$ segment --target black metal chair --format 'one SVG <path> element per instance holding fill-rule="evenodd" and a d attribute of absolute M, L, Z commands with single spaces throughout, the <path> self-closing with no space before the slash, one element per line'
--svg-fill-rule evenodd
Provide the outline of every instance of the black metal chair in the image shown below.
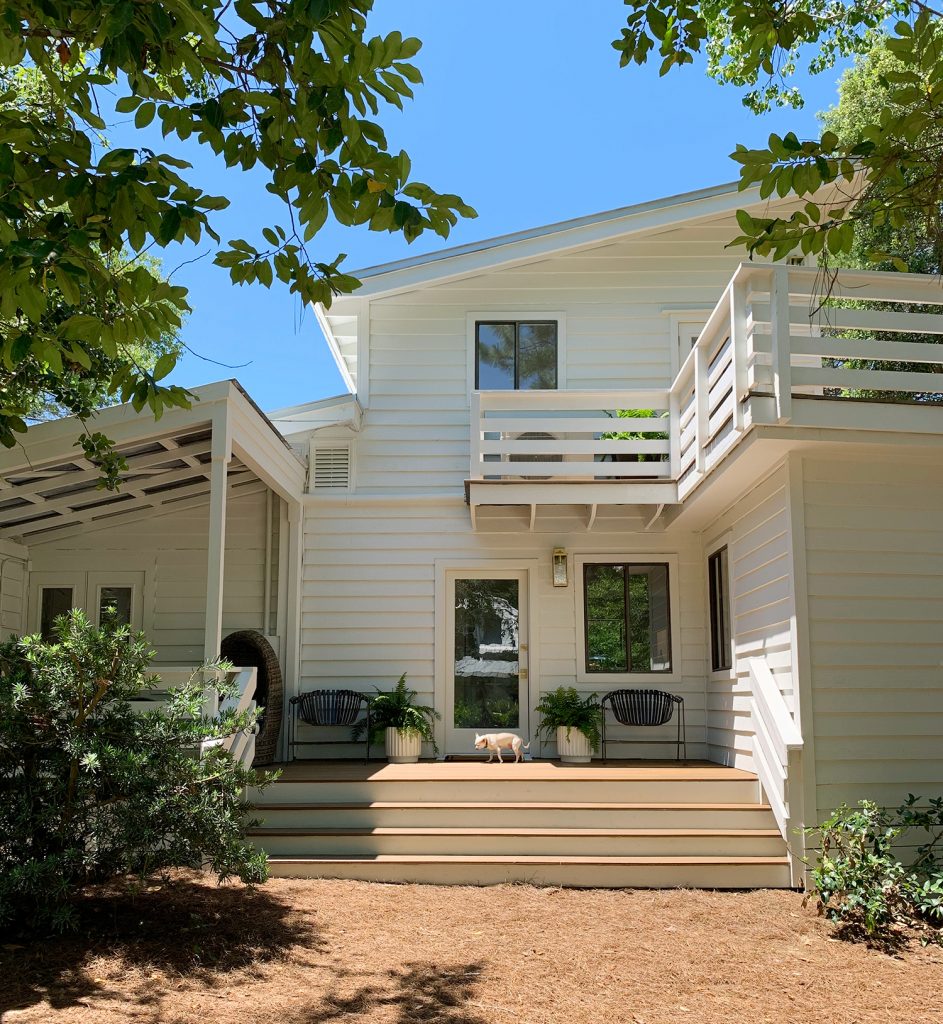
<path fill-rule="evenodd" d="M 290 700 L 291 709 L 290 722 L 291 731 L 289 742 L 290 759 L 294 760 L 296 746 L 321 745 L 333 745 L 344 740 L 296 741 L 297 719 L 316 727 L 353 727 L 365 704 L 366 708 L 366 749 L 365 762 L 369 760 L 371 743 L 370 699 L 367 695 L 348 689 L 325 689 L 310 691 L 294 697 Z"/>
<path fill-rule="evenodd" d="M 606 761 L 606 718 L 607 704 L 617 722 L 624 726 L 654 727 L 663 725 L 670 721 L 677 707 L 677 728 L 676 749 L 677 759 L 682 760 L 682 749 L 687 760 L 683 698 L 664 691 L 653 689 L 620 689 L 606 693 L 600 703 L 602 714 L 602 758 Z"/>

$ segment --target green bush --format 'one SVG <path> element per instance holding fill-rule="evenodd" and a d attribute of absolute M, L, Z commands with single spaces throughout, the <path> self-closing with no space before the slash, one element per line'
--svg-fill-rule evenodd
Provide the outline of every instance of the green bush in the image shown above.
<path fill-rule="evenodd" d="M 541 724 L 537 731 L 538 737 L 542 736 L 549 740 L 553 737 L 558 727 L 577 729 L 585 735 L 594 751 L 599 748 L 602 717 L 596 692 L 582 698 L 574 687 L 560 687 L 542 695 L 536 707 L 536 711 L 541 717 Z"/>
<path fill-rule="evenodd" d="M 939 939 L 943 913 L 943 798 L 935 798 L 921 808 L 920 798 L 910 795 L 905 803 L 893 811 L 864 800 L 854 809 L 842 804 L 823 824 L 805 830 L 821 848 L 817 863 L 811 874 L 809 897 L 816 900 L 819 910 L 833 921 L 876 939 L 886 939 L 898 927 L 919 928 L 928 938 Z M 916 853 L 904 863 L 898 857 L 897 850 L 914 849 Z"/>
<path fill-rule="evenodd" d="M 135 698 L 155 681 L 144 676 L 153 653 L 142 636 L 125 627 L 94 627 L 80 610 L 58 619 L 52 643 L 34 635 L 0 645 L 0 928 L 36 927 L 63 930 L 75 925 L 71 902 L 80 887 L 128 874 L 145 876 L 170 867 L 209 867 L 221 880 L 234 876 L 249 884 L 266 879 L 265 855 L 246 841 L 245 786 L 269 783 L 233 759 L 219 742 L 238 731 L 253 728 L 257 712 L 224 711 L 214 718 L 203 715 L 205 690 L 197 675 L 151 710 L 135 709 Z M 234 685 L 221 681 L 215 684 L 222 699 L 234 696 Z"/>

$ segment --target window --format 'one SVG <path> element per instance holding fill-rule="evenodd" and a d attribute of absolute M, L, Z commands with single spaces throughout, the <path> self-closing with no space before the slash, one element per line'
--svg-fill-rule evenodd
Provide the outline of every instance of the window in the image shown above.
<path fill-rule="evenodd" d="M 712 553 L 708 559 L 709 601 L 711 644 L 711 665 L 713 672 L 731 670 L 732 662 L 728 568 L 728 550 L 725 546 Z"/>
<path fill-rule="evenodd" d="M 57 618 L 68 613 L 73 608 L 73 588 L 68 586 L 50 586 L 41 588 L 40 607 L 40 632 L 43 639 L 48 640 L 52 639 L 54 623 Z"/>
<path fill-rule="evenodd" d="M 131 624 L 132 614 L 133 587 L 120 586 L 103 586 L 99 589 L 98 614 L 98 621 L 100 625 L 122 626 Z"/>
<path fill-rule="evenodd" d="M 671 655 L 668 568 L 666 564 L 591 563 L 583 566 L 586 673 L 668 673 L 672 671 Z"/>
<path fill-rule="evenodd" d="M 558 385 L 558 326 L 556 321 L 534 321 L 478 321 L 475 325 L 475 388 L 482 390 L 513 390 L 556 389 Z"/>

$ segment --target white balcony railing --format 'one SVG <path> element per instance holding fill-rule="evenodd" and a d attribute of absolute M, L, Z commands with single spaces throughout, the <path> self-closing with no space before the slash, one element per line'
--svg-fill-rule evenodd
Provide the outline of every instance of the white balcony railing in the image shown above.
<path fill-rule="evenodd" d="M 471 404 L 471 481 L 608 481 L 677 484 L 674 500 L 681 501 L 753 425 L 794 423 L 795 401 L 829 399 L 828 405 L 861 398 L 925 406 L 943 393 L 943 347 L 926 340 L 943 334 L 943 287 L 938 277 L 844 270 L 828 275 L 814 268 L 742 264 L 731 279 L 670 388 L 637 390 L 473 392 Z M 885 429 L 892 419 L 864 411 L 839 419 L 820 408 L 816 416 L 804 415 L 800 425 Z"/>

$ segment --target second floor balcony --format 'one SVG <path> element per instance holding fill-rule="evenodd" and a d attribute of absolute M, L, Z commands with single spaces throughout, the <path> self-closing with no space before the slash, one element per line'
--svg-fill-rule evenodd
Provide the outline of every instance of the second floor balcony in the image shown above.
<path fill-rule="evenodd" d="M 532 525 L 538 505 L 586 505 L 592 524 L 597 506 L 683 506 L 746 441 L 766 440 L 765 453 L 751 472 L 795 447 L 824 442 L 901 443 L 916 435 L 943 435 L 943 344 L 943 287 L 937 277 L 860 271 L 824 272 L 814 268 L 742 264 L 729 282 L 671 386 L 660 389 L 476 391 L 471 400 L 471 459 L 466 491 L 473 514 L 479 506 L 530 505 Z"/>

